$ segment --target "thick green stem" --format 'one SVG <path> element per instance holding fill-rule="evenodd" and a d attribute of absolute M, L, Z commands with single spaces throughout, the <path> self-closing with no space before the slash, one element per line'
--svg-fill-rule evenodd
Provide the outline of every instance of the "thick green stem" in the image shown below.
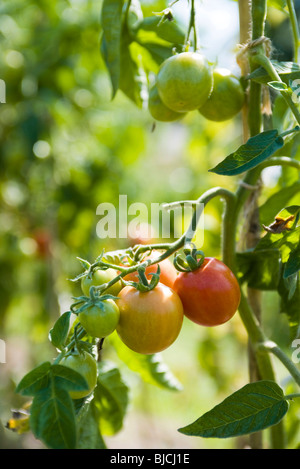
<path fill-rule="evenodd" d="M 263 53 L 258 53 L 251 58 L 256 63 L 262 66 L 267 72 L 272 80 L 278 82 L 283 83 L 281 79 L 269 58 L 264 55 Z M 299 110 L 293 101 L 291 96 L 289 92 L 284 89 L 281 94 L 292 111 L 297 122 L 300 126 L 300 114 Z"/>
<path fill-rule="evenodd" d="M 287 4 L 289 12 L 290 20 L 293 34 L 294 50 L 294 57 L 293 61 L 297 63 L 298 61 L 299 38 L 299 31 L 297 17 L 294 5 L 294 1 L 292 0 L 287 0 Z"/>
<path fill-rule="evenodd" d="M 266 341 L 259 344 L 258 343 L 257 349 L 259 353 L 264 352 L 270 352 L 275 356 L 277 357 L 290 373 L 297 385 L 300 386 L 300 372 L 296 366 L 283 351 L 277 344 L 272 341 Z"/>

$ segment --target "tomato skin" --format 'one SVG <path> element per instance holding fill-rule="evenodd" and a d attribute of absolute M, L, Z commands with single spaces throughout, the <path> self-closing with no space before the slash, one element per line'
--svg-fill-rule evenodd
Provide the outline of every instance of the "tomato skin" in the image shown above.
<path fill-rule="evenodd" d="M 111 334 L 115 330 L 118 323 L 120 314 L 119 309 L 114 300 L 110 299 L 102 300 L 103 309 L 96 305 L 92 305 L 80 312 L 78 316 L 79 321 L 85 330 L 90 336 L 99 338 L 103 338 Z"/>
<path fill-rule="evenodd" d="M 245 100 L 245 94 L 240 82 L 229 70 L 221 68 L 216 68 L 213 73 L 213 81 L 214 83 L 213 90 L 209 98 L 199 110 L 200 114 L 204 116 L 207 119 L 212 121 L 221 122 L 232 118 L 241 110 Z"/>
<path fill-rule="evenodd" d="M 203 326 L 215 326 L 223 324 L 232 318 L 238 308 L 241 296 L 239 283 L 231 270 L 222 262 L 214 258 L 205 258 L 203 263 L 199 269 L 191 272 L 180 272 L 174 283 L 174 289 L 178 294 L 182 301 L 184 309 L 184 313 L 187 318 L 196 323 Z"/>
<path fill-rule="evenodd" d="M 78 372 L 84 377 L 87 382 L 88 386 L 88 390 L 82 391 L 69 391 L 70 397 L 73 399 L 80 399 L 87 396 L 92 392 L 96 385 L 97 381 L 97 363 L 94 357 L 88 353 L 84 351 L 83 353 L 70 355 L 61 359 L 60 364 L 62 365 L 68 367 Z"/>
<path fill-rule="evenodd" d="M 197 52 L 184 52 L 173 56 L 164 61 L 159 69 L 156 82 L 159 94 L 162 101 L 168 108 L 176 112 L 188 112 L 200 108 L 208 98 L 212 90 L 213 82 L 212 71 L 205 57 L 201 54 Z"/>
<path fill-rule="evenodd" d="M 117 272 L 111 268 L 104 270 L 99 270 L 101 269 L 96 270 L 91 274 L 85 275 L 87 276 L 82 277 L 81 282 L 81 288 L 85 296 L 89 296 L 89 291 L 91 286 L 100 286 L 112 280 L 117 276 Z M 121 282 L 117 282 L 103 292 L 106 294 L 110 294 L 116 296 L 117 296 L 119 292 L 122 287 Z"/>
<path fill-rule="evenodd" d="M 151 115 L 155 120 L 165 122 L 170 122 L 175 121 L 184 117 L 185 113 L 176 112 L 168 108 L 162 101 L 159 95 L 158 90 L 155 84 L 150 90 L 149 95 L 148 108 Z"/>
<path fill-rule="evenodd" d="M 120 293 L 120 298 L 117 302 L 120 310 L 120 320 L 117 328 L 117 332 L 122 341 L 132 350 L 138 353 L 145 354 L 159 353 L 169 347 L 177 338 L 181 330 L 183 319 L 183 309 L 181 301 L 179 297 L 173 290 L 166 286 L 159 283 L 154 289 L 146 292 L 141 292 L 130 286 L 126 286 Z"/>
<path fill-rule="evenodd" d="M 158 264 L 155 264 L 154 264 L 147 267 L 145 272 L 148 280 L 150 281 L 152 276 L 148 274 L 156 273 L 158 265 L 159 265 L 161 270 L 160 275 L 160 283 L 172 288 L 175 281 L 177 277 L 177 271 L 169 259 L 165 259 Z M 124 280 L 129 281 L 133 281 L 138 282 L 138 272 L 132 272 L 124 277 Z M 153 253 L 144 260 L 151 258 L 152 259 L 160 255 L 156 253 Z"/>

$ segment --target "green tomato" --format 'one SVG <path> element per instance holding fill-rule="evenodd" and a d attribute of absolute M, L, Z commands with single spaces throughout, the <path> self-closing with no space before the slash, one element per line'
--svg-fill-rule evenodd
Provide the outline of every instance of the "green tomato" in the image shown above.
<path fill-rule="evenodd" d="M 81 284 L 81 288 L 85 296 L 89 296 L 89 291 L 92 286 L 100 286 L 114 279 L 117 275 L 116 271 L 111 268 L 107 268 L 109 269 L 103 270 L 98 269 L 94 271 L 86 276 L 82 277 Z M 122 287 L 120 280 L 110 287 L 103 293 L 117 296 Z"/>
<path fill-rule="evenodd" d="M 214 84 L 212 93 L 204 105 L 199 110 L 200 114 L 204 116 L 208 120 L 220 122 L 230 119 L 236 115 L 242 108 L 245 98 L 244 90 L 240 82 L 229 70 L 221 68 L 216 68 L 213 73 L 213 78 Z"/>
<path fill-rule="evenodd" d="M 212 90 L 213 84 L 212 70 L 208 63 L 207 59 L 201 54 L 197 52 L 184 52 L 173 56 L 164 61 L 160 67 L 157 77 L 157 86 L 160 97 L 163 103 L 170 109 L 176 112 L 188 112 L 200 108 L 208 98 Z"/>
<path fill-rule="evenodd" d="M 166 106 L 164 104 L 161 99 L 159 95 L 158 90 L 155 84 L 150 90 L 149 95 L 148 108 L 151 115 L 155 120 L 165 122 L 171 122 L 179 119 L 184 117 L 185 113 L 181 113 L 175 112 L 170 109 Z"/>
<path fill-rule="evenodd" d="M 92 304 L 79 313 L 78 317 L 79 321 L 85 330 L 90 336 L 99 338 L 103 338 L 111 334 L 116 328 L 119 321 L 120 312 L 118 307 L 115 302 L 111 298 L 106 300 L 100 301 L 96 304 Z"/>
<path fill-rule="evenodd" d="M 94 357 L 88 353 L 84 351 L 83 353 L 73 354 L 63 358 L 60 362 L 61 365 L 68 367 L 74 370 L 83 376 L 86 381 L 88 385 L 88 390 L 80 391 L 69 391 L 70 397 L 73 399 L 80 399 L 85 397 L 89 395 L 94 389 L 96 385 L 97 381 L 97 363 Z"/>

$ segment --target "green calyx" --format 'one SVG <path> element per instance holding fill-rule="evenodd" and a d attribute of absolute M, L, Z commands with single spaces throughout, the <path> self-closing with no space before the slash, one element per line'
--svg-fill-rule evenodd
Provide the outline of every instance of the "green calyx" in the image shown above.
<path fill-rule="evenodd" d="M 197 270 L 202 264 L 205 258 L 203 251 L 197 249 L 196 247 L 192 246 L 192 247 L 183 249 L 183 254 L 177 253 L 175 257 L 173 262 L 176 269 L 181 272 L 189 272 Z"/>

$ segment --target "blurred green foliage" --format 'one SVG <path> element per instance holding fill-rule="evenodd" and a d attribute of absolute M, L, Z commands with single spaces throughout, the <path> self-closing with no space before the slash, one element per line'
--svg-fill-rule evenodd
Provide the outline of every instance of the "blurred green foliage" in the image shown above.
<path fill-rule="evenodd" d="M 209 123 L 196 112 L 188 114 L 182 121 L 170 124 L 154 123 L 146 109 L 138 109 L 120 90 L 112 102 L 110 80 L 99 51 L 101 1 L 81 0 L 3 0 L 0 7 L 0 78 L 6 82 L 6 103 L 0 106 L 0 338 L 6 341 L 7 363 L 0 366 L 0 447 L 39 447 L 37 442 L 9 433 L 3 428 L 12 408 L 21 404 L 20 397 L 14 394 L 15 383 L 33 366 L 52 357 L 54 352 L 47 339 L 49 329 L 60 314 L 69 307 L 71 297 L 79 293 L 79 286 L 67 280 L 81 272 L 76 256 L 92 261 L 101 251 L 127 247 L 127 239 L 102 240 L 97 237 L 97 205 L 107 201 L 118 207 L 119 194 L 126 194 L 129 202 L 158 203 L 197 198 L 204 190 L 220 185 L 233 189 L 238 181 L 207 172 L 240 144 L 242 132 L 241 117 L 221 124 Z M 152 388 L 131 375 L 127 377 L 132 387 L 133 401 L 140 412 L 165 421 L 162 428 L 170 433 L 161 444 L 194 447 L 214 447 L 222 443 L 195 441 L 176 435 L 176 428 L 183 425 L 205 410 L 247 379 L 245 334 L 239 320 L 235 318 L 231 324 L 217 331 L 203 330 L 186 323 L 182 335 L 173 349 L 165 353 L 166 359 L 186 390 L 175 395 Z M 204 251 L 211 256 L 220 256 L 221 202 L 216 201 L 206 209 Z M 143 7 L 145 17 L 168 6 L 166 1 L 144 1 Z M 269 172 L 265 194 L 276 193 L 282 174 Z M 273 298 L 268 309 L 270 317 L 278 311 L 278 300 Z M 283 338 L 286 324 L 282 318 L 270 332 L 278 334 L 282 322 Z M 159 447 L 161 435 L 158 431 L 157 440 L 151 441 L 152 447 Z M 137 426 L 145 424 L 142 416 L 138 414 Z M 233 442 L 224 442 L 225 447 Z"/>

